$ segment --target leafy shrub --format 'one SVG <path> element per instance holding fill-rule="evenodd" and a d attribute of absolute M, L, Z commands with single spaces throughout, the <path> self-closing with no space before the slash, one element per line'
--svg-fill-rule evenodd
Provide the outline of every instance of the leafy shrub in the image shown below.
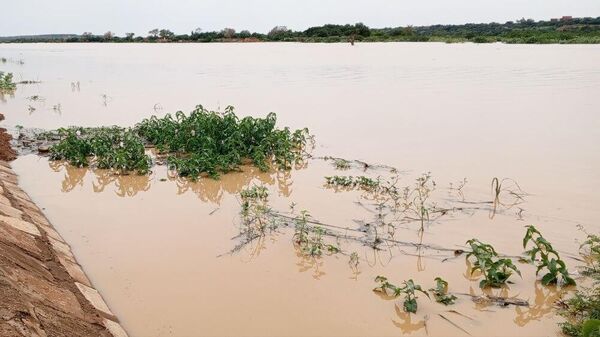
<path fill-rule="evenodd" d="M 59 129 L 58 133 L 61 137 L 60 142 L 50 148 L 51 160 L 66 160 L 72 165 L 79 167 L 89 166 L 92 161 L 101 169 L 114 169 L 123 172 L 135 171 L 139 174 L 145 174 L 149 172 L 150 166 L 150 159 L 145 153 L 144 145 L 137 135 L 130 129 L 114 127 L 110 128 L 101 128 L 87 129 L 81 128 Z"/>
<path fill-rule="evenodd" d="M 448 282 L 439 277 L 435 278 L 436 283 L 436 287 L 429 290 L 433 293 L 436 302 L 446 305 L 454 304 L 457 297 L 454 295 L 448 295 Z"/>
<path fill-rule="evenodd" d="M 145 153 L 145 144 L 155 146 L 160 153 L 169 153 L 168 162 L 170 168 L 176 170 L 180 176 L 196 179 L 203 174 L 216 178 L 222 173 L 226 173 L 236 169 L 247 160 L 265 172 L 272 166 L 286 170 L 304 158 L 306 147 L 310 138 L 307 128 L 293 131 L 288 128 L 279 129 L 275 127 L 277 115 L 270 113 L 264 118 L 246 117 L 240 120 L 234 113 L 232 107 L 228 107 L 224 113 L 209 111 L 199 106 L 188 116 L 178 111 L 174 118 L 169 114 L 162 118 L 152 117 L 139 123 L 133 128 L 75 128 L 58 130 L 60 141 L 51 148 L 51 160 L 67 160 L 70 164 L 80 167 L 93 163 L 102 168 L 117 169 L 123 171 L 135 171 L 142 175 L 149 172 L 151 161 Z"/>
<path fill-rule="evenodd" d="M 564 261 L 561 260 L 559 254 L 554 250 L 552 246 L 533 225 L 529 225 L 523 239 L 523 248 L 526 249 L 528 244 L 531 243 L 533 247 L 525 252 L 533 263 L 539 257 L 537 265 L 536 276 L 542 269 L 547 268 L 547 273 L 541 279 L 543 285 L 556 284 L 560 279 L 564 285 L 575 285 L 576 282 L 570 277 Z"/>
<path fill-rule="evenodd" d="M 276 129 L 276 115 L 272 112 L 264 118 L 246 117 L 240 120 L 233 111 L 233 107 L 229 107 L 222 113 L 207 110 L 200 105 L 187 116 L 181 112 L 177 112 L 174 117 L 169 114 L 162 118 L 154 117 L 144 120 L 135 126 L 136 132 L 149 143 L 155 146 L 160 152 L 172 154 L 168 159 L 170 167 L 177 170 L 179 175 L 195 178 L 204 173 L 216 178 L 220 172 L 224 173 L 237 169 L 244 160 L 248 160 L 265 172 L 272 163 L 281 169 L 290 169 L 293 164 L 301 159 L 309 138 L 308 129 L 303 129 L 292 131 L 288 128 Z"/>
<path fill-rule="evenodd" d="M 6 73 L 0 72 L 0 90 L 6 91 L 10 91 L 16 89 L 16 85 L 13 81 L 13 74 L 11 73 Z"/>
<path fill-rule="evenodd" d="M 381 292 L 385 294 L 390 295 L 397 297 L 404 294 L 403 308 L 407 312 L 412 313 L 416 313 L 418 306 L 417 301 L 416 291 L 420 292 L 424 294 L 429 297 L 427 291 L 423 290 L 421 286 L 414 283 L 412 279 L 403 282 L 403 286 L 399 287 L 395 285 L 390 283 L 386 277 L 382 276 L 378 276 L 375 278 L 375 282 L 379 282 L 379 286 L 373 289 L 374 291 Z"/>
<path fill-rule="evenodd" d="M 485 244 L 476 239 L 467 240 L 467 244 L 471 247 L 471 251 L 467 254 L 466 258 L 474 257 L 475 259 L 471 273 L 473 273 L 478 270 L 482 272 L 484 278 L 480 283 L 480 288 L 489 287 L 499 287 L 506 283 L 513 272 L 516 272 L 520 277 L 521 273 L 513 263 L 511 259 L 505 258 L 498 258 L 498 254 L 492 246 L 488 244 Z"/>

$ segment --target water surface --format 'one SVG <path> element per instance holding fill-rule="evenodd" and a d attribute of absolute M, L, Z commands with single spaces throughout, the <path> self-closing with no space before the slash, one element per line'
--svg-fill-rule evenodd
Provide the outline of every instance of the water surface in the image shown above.
<path fill-rule="evenodd" d="M 487 200 L 492 177 L 511 177 L 529 194 L 525 202 L 490 219 L 488 212 L 460 213 L 429 223 L 423 236 L 423 243 L 460 248 L 473 236 L 491 243 L 504 253 L 518 255 L 525 224 L 535 224 L 565 256 L 577 256 L 582 225 L 589 231 L 600 232 L 600 173 L 600 120 L 597 97 L 600 87 L 600 46 L 533 46 L 414 43 L 364 44 L 264 44 L 109 45 L 63 44 L 0 45 L 0 57 L 25 61 L 0 64 L 0 69 L 14 72 L 17 80 L 41 80 L 39 85 L 20 85 L 13 96 L 5 95 L 0 105 L 7 125 L 48 128 L 70 125 L 131 125 L 150 115 L 192 109 L 197 103 L 216 110 L 234 104 L 239 115 L 261 116 L 271 111 L 278 113 L 279 125 L 309 128 L 317 140 L 314 156 L 330 155 L 392 165 L 402 170 L 401 185 L 409 185 L 422 172 L 431 171 L 438 184 L 435 198 L 441 203 L 452 197 L 448 185 L 468 178 L 464 192 L 468 200 Z M 14 163 L 23 185 L 69 243 L 91 279 L 132 336 L 249 335 L 397 335 L 401 333 L 442 335 L 462 333 L 440 317 L 445 315 L 474 335 L 555 335 L 558 331 L 552 305 L 559 291 L 536 283 L 533 267 L 519 264 L 524 276 L 503 293 L 530 300 L 530 309 L 483 307 L 462 296 L 454 309 L 471 317 L 473 321 L 446 312 L 446 308 L 420 297 L 418 315 L 408 316 L 394 307 L 402 301 L 383 299 L 371 292 L 375 275 L 382 274 L 397 282 L 411 278 L 429 288 L 435 276 L 444 276 L 453 291 L 479 294 L 478 281 L 470 278 L 463 257 L 440 262 L 440 252 L 402 248 L 380 251 L 345 242 L 348 251 L 357 251 L 361 258 L 358 274 L 349 268 L 347 256 L 339 255 L 307 260 L 292 246 L 290 230 L 281 230 L 236 254 L 217 257 L 237 244 L 230 239 L 238 233 L 239 190 L 253 183 L 268 184 L 275 208 L 286 211 L 292 201 L 321 221 L 352 227 L 357 219 L 367 221 L 373 215 L 356 205 L 361 193 L 337 193 L 323 187 L 323 175 L 362 174 L 359 169 L 339 173 L 327 162 L 312 160 L 307 167 L 286 173 L 246 171 L 225 176 L 219 181 L 203 179 L 195 183 L 170 178 L 162 166 L 146 177 L 115 177 L 107 172 L 68 168 L 35 156 L 24 156 Z M 400 240 L 418 241 L 417 228 L 411 224 L 395 233 Z M 27 100 L 36 94 L 44 101 Z M 570 267 L 579 263 L 567 257 Z"/>

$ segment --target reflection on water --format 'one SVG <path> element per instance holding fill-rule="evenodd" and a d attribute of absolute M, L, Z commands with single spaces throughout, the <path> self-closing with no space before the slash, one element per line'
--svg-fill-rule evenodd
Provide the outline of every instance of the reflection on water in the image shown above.
<path fill-rule="evenodd" d="M 252 183 L 273 186 L 277 187 L 278 195 L 282 197 L 289 197 L 292 191 L 292 172 L 272 170 L 264 173 L 254 166 L 246 165 L 241 167 L 239 171 L 233 172 L 223 176 L 219 179 L 201 178 L 196 181 L 170 174 L 166 174 L 166 178 L 160 178 L 158 183 L 174 182 L 177 187 L 177 194 L 183 194 L 189 192 L 196 194 L 201 201 L 220 205 L 224 194 L 237 195 L 243 189 L 247 187 Z M 104 192 L 106 188 L 112 186 L 116 195 L 120 197 L 133 197 L 139 193 L 148 191 L 156 178 L 156 174 L 140 175 L 122 175 L 110 170 L 83 168 L 79 168 L 62 161 L 49 161 L 49 167 L 55 172 L 65 172 L 61 187 L 61 192 L 70 192 L 75 188 L 84 186 L 85 177 L 89 173 L 93 175 L 92 187 L 94 192 L 99 193 Z M 305 162 L 300 165 L 296 165 L 295 170 L 307 168 L 309 162 Z M 154 170 L 164 172 L 167 168 L 158 166 Z"/>
<path fill-rule="evenodd" d="M 514 322 L 519 326 L 524 326 L 534 320 L 538 321 L 543 317 L 553 312 L 556 306 L 555 304 L 567 291 L 554 285 L 547 286 L 543 286 L 540 281 L 535 281 L 535 297 L 533 301 L 530 301 L 530 307 L 515 306 L 515 311 L 516 315 Z"/>
<path fill-rule="evenodd" d="M 427 331 L 426 320 L 425 318 L 417 320 L 413 322 L 417 316 L 416 314 L 412 314 L 405 312 L 397 303 L 395 306 L 395 312 L 398 319 L 392 319 L 392 323 L 404 334 L 411 334 L 417 331 L 424 329 L 425 335 L 428 335 Z"/>

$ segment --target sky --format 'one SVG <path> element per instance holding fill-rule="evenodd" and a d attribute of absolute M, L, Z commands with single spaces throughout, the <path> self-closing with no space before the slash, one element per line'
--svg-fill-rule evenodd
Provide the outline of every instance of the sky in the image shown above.
<path fill-rule="evenodd" d="M 303 30 L 309 27 L 329 23 L 340 24 L 362 22 L 371 27 L 439 24 L 455 24 L 477 22 L 504 22 L 521 18 L 546 19 L 568 15 L 576 17 L 591 16 L 600 17 L 600 0 L 144 0 L 143 0 L 0 0 L 1 15 L 0 24 L 0 36 L 58 33 L 71 33 L 80 34 L 84 32 L 99 34 L 109 31 L 122 35 L 127 32 L 145 36 L 150 29 L 165 28 L 179 34 L 188 33 L 197 28 L 207 31 L 218 30 L 228 27 L 266 33 L 274 26 L 283 25 L 295 30 Z"/>

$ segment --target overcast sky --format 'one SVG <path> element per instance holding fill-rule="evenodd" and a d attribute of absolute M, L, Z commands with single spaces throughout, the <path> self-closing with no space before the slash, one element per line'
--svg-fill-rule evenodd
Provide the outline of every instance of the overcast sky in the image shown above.
<path fill-rule="evenodd" d="M 80 33 L 87 31 L 100 34 L 110 30 L 120 35 L 126 32 L 133 32 L 139 35 L 146 35 L 152 28 L 166 28 L 178 33 L 187 33 L 198 27 L 206 31 L 232 27 L 238 30 L 247 29 L 251 31 L 264 32 L 277 25 L 284 25 L 295 30 L 303 30 L 311 26 L 329 23 L 351 23 L 362 22 L 372 27 L 480 22 L 503 22 L 524 17 L 538 20 L 569 15 L 576 17 L 587 16 L 600 17 L 600 0 L 145 0 L 0 0 L 2 12 L 0 23 L 0 36 L 51 33 Z"/>

